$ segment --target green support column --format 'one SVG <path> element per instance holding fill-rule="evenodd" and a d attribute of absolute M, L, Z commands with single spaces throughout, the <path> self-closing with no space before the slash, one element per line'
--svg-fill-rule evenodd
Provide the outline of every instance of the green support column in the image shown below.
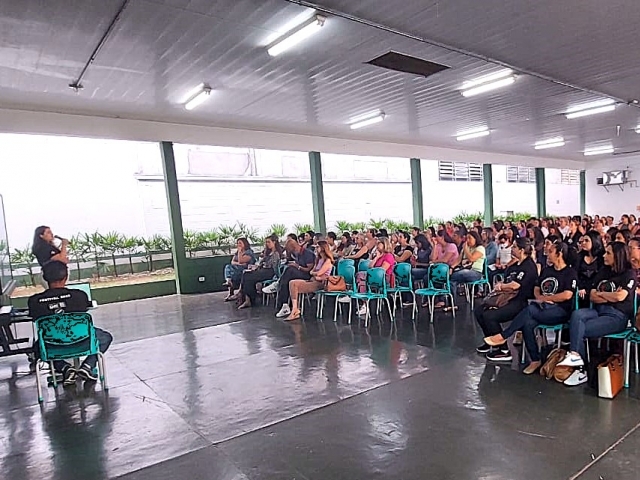
<path fill-rule="evenodd" d="M 580 172 L 580 215 L 583 216 L 586 214 L 586 173 L 583 169 Z"/>
<path fill-rule="evenodd" d="M 492 225 L 494 214 L 493 180 L 492 173 L 492 164 L 483 164 L 484 199 L 484 225 L 488 227 Z"/>
<path fill-rule="evenodd" d="M 540 218 L 547 216 L 546 201 L 546 187 L 545 172 L 544 168 L 535 168 L 536 188 L 537 212 L 537 217 Z"/>
<path fill-rule="evenodd" d="M 423 195 L 422 184 L 421 161 L 419 158 L 410 158 L 410 167 L 412 187 L 413 213 L 413 225 L 419 227 L 422 231 L 424 228 L 424 212 Z"/>
<path fill-rule="evenodd" d="M 323 183 L 322 176 L 321 157 L 320 152 L 309 152 L 310 172 L 314 222 L 314 228 L 316 232 L 327 233 L 326 225 L 325 209 Z"/>
<path fill-rule="evenodd" d="M 177 176 L 175 164 L 175 160 L 172 142 L 161 142 L 160 146 L 163 168 L 171 234 L 172 249 L 177 293 L 181 294 L 181 274 L 185 271 L 186 258 L 180 202 Z"/>

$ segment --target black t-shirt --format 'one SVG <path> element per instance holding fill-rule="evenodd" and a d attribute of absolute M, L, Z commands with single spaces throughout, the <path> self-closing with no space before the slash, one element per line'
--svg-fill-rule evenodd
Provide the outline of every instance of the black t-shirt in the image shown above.
<path fill-rule="evenodd" d="M 594 280 L 594 289 L 603 292 L 614 292 L 619 288 L 628 292 L 627 297 L 621 302 L 613 302 L 608 304 L 622 312 L 630 318 L 634 312 L 634 298 L 636 294 L 635 290 L 637 285 L 634 270 L 628 270 L 618 273 L 613 272 L 609 266 L 605 266 L 596 276 Z"/>
<path fill-rule="evenodd" d="M 38 262 L 40 266 L 43 266 L 50 261 L 52 257 L 62 252 L 52 244 L 50 244 L 43 241 L 38 243 L 34 248 L 34 253 Z"/>
<path fill-rule="evenodd" d="M 545 296 L 558 294 L 567 291 L 574 293 L 577 286 L 577 274 L 576 270 L 567 266 L 561 270 L 557 270 L 552 266 L 548 266 L 541 272 L 537 286 L 541 289 L 541 294 Z M 574 304 L 573 295 L 572 298 L 566 301 L 556 304 L 568 311 L 572 311 Z"/>
<path fill-rule="evenodd" d="M 89 299 L 85 292 L 75 289 L 60 288 L 56 289 L 49 289 L 42 293 L 31 296 L 28 301 L 29 315 L 34 319 L 58 313 L 63 313 L 86 312 L 90 305 Z"/>
<path fill-rule="evenodd" d="M 569 233 L 565 239 L 565 243 L 577 249 L 579 244 L 579 241 L 583 234 L 579 231 L 577 231 L 572 235 Z"/>
<path fill-rule="evenodd" d="M 394 250 L 394 254 L 399 257 L 406 251 L 410 251 L 413 256 L 413 249 L 414 248 L 409 245 L 402 247 L 401 245 L 397 245 Z M 411 263 L 411 256 L 410 256 L 402 263 Z"/>
<path fill-rule="evenodd" d="M 590 264 L 585 261 L 585 254 L 580 254 L 577 267 L 578 279 L 578 288 L 581 290 L 586 290 L 588 294 L 589 291 L 594 288 L 594 280 L 598 272 L 602 269 L 603 265 L 602 256 L 595 259 Z"/>
<path fill-rule="evenodd" d="M 515 263 L 507 268 L 504 274 L 504 283 L 517 282 L 520 286 L 516 300 L 524 302 L 533 297 L 534 288 L 536 284 L 538 276 L 537 267 L 532 258 L 528 257 L 521 264 Z"/>
<path fill-rule="evenodd" d="M 294 255 L 295 260 L 298 265 L 306 268 L 309 264 L 313 265 L 315 262 L 315 255 L 312 251 L 305 247 L 302 251 Z"/>

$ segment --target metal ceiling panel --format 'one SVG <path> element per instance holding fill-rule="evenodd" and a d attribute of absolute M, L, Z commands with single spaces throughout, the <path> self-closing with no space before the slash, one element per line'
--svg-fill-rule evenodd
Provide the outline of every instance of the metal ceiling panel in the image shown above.
<path fill-rule="evenodd" d="M 581 159 L 585 144 L 610 139 L 620 150 L 640 149 L 640 136 L 634 133 L 640 114 L 636 107 L 621 105 L 612 113 L 568 121 L 563 114 L 570 106 L 596 100 L 599 96 L 540 78 L 546 76 L 626 99 L 639 96 L 640 50 L 633 47 L 636 42 L 632 18 L 640 18 L 640 2 L 612 0 L 608 3 L 582 0 L 524 2 L 453 0 L 442 2 L 418 0 L 320 0 L 322 5 L 341 14 L 329 16 L 318 34 L 274 59 L 265 52 L 268 43 L 286 23 L 309 10 L 286 0 L 132 0 L 83 80 L 84 89 L 76 94 L 67 85 L 76 78 L 120 6 L 121 0 L 93 0 L 59 2 L 25 1 L 0 3 L 0 107 L 69 112 L 204 125 L 234 126 L 286 132 L 470 148 L 506 153 Z M 513 86 L 465 99 L 459 91 L 463 82 L 502 69 L 483 55 L 540 75 L 520 75 Z M 365 63 L 391 50 L 452 67 L 426 78 L 376 67 Z M 213 88 L 211 99 L 193 111 L 183 109 L 184 94 L 203 81 Z M 387 115 L 385 122 L 352 132 L 348 124 L 355 116 L 382 109 Z M 467 142 L 456 142 L 455 133 L 481 124 L 491 128 L 491 136 Z M 563 134 L 567 146 L 537 153 L 532 146 L 538 140 Z M 415 39 L 412 35 L 455 46 L 454 50 Z"/>

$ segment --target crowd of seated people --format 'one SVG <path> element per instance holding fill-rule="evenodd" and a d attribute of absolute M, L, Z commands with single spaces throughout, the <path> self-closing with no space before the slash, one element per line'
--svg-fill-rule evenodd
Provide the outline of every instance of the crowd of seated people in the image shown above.
<path fill-rule="evenodd" d="M 238 251 L 225 271 L 230 298 L 238 298 L 241 309 L 256 305 L 258 283 L 273 279 L 282 270 L 281 278 L 262 289 L 263 293 L 277 293 L 277 317 L 292 321 L 300 318 L 298 294 L 311 294 L 322 289 L 326 278 L 341 259 L 351 259 L 357 265 L 362 260 L 370 260 L 370 267 L 384 268 L 389 287 L 394 284 L 394 267 L 399 263 L 410 263 L 414 285 L 424 282 L 430 265 L 436 263 L 449 264 L 451 285 L 455 293 L 456 285 L 481 280 L 488 271 L 488 282 L 496 292 L 508 294 L 506 303 L 489 307 L 481 300 L 472 311 L 486 338 L 476 350 L 492 362 L 511 361 L 511 354 L 506 346 L 507 339 L 516 332 L 521 331 L 530 362 L 523 372 L 530 375 L 540 368 L 541 360 L 536 334 L 538 325 L 567 325 L 570 339 L 570 352 L 561 364 L 577 368 L 564 384 L 577 385 L 586 382 L 584 340 L 624 331 L 634 312 L 634 299 L 637 294 L 640 271 L 640 227 L 634 215 L 623 215 L 617 225 L 612 217 L 590 216 L 531 219 L 515 222 L 495 220 L 490 227 L 478 219 L 470 226 L 450 222 L 422 230 L 416 227 L 407 232 L 369 229 L 363 232 L 343 232 L 339 238 L 333 231 L 324 235 L 309 231 L 300 236 L 289 234 L 282 252 L 277 236 L 267 238 L 261 258 L 257 258 L 244 238 L 238 240 Z M 357 272 L 356 289 L 364 292 L 366 272 Z M 456 308 L 439 300 L 434 308 Z M 366 304 L 360 303 L 358 315 L 367 315 Z M 411 295 L 402 295 L 402 302 L 408 305 L 413 301 Z M 339 301 L 351 301 L 347 296 Z"/>

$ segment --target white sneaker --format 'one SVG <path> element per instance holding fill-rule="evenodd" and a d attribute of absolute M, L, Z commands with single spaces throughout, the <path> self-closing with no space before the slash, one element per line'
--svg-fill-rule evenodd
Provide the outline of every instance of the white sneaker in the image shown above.
<path fill-rule="evenodd" d="M 366 304 L 362 304 L 364 305 L 360 306 L 357 313 L 358 313 L 358 315 L 362 316 L 366 315 L 368 311 L 367 306 Z"/>
<path fill-rule="evenodd" d="M 576 386 L 587 382 L 588 380 L 587 373 L 577 368 L 563 383 L 567 386 Z"/>
<path fill-rule="evenodd" d="M 556 365 L 561 366 L 567 366 L 576 368 L 584 366 L 584 362 L 580 355 L 574 352 L 569 352 L 563 360 Z"/>
<path fill-rule="evenodd" d="M 281 318 L 289 316 L 291 312 L 290 308 L 288 304 L 284 304 L 280 310 L 276 315 L 277 318 Z"/>
<path fill-rule="evenodd" d="M 343 297 L 339 297 L 338 300 L 339 303 L 347 304 L 351 302 L 351 298 L 347 296 L 341 296 Z"/>
<path fill-rule="evenodd" d="M 278 282 L 276 281 L 263 288 L 262 289 L 262 293 L 268 294 L 272 294 L 277 292 L 278 288 Z"/>

